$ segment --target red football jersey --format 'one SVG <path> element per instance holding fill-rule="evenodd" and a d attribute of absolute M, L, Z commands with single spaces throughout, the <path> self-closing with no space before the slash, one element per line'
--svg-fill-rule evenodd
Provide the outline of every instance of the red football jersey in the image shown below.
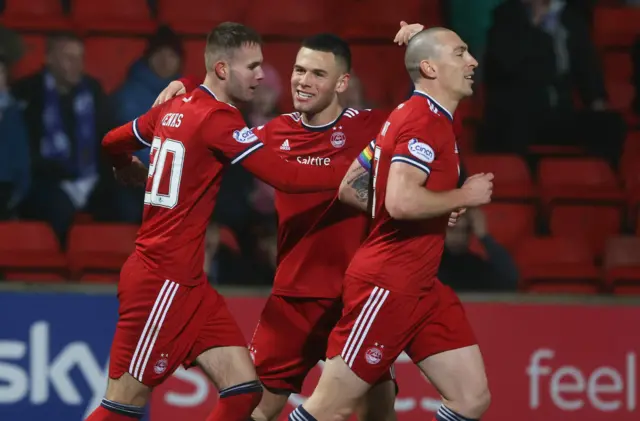
<path fill-rule="evenodd" d="M 130 152 L 138 147 L 150 146 L 150 163 L 145 193 L 143 219 L 136 242 L 136 252 L 149 270 L 177 283 L 191 286 L 206 281 L 203 270 L 205 230 L 210 220 L 224 169 L 230 165 L 241 164 L 259 178 L 277 188 L 293 192 L 304 192 L 326 190 L 334 191 L 339 185 L 343 174 L 330 167 L 314 167 L 303 170 L 295 165 L 287 163 L 262 143 L 245 124 L 239 111 L 231 105 L 218 101 L 208 88 L 201 86 L 188 96 L 175 98 L 161 106 L 156 107 L 132 122 L 110 132 L 103 141 L 103 147 L 112 158 L 115 166 L 121 166 L 131 161 Z"/>
<path fill-rule="evenodd" d="M 393 162 L 402 162 L 424 171 L 428 176 L 424 187 L 432 191 L 448 191 L 456 188 L 459 175 L 459 162 L 450 113 L 426 94 L 416 91 L 412 97 L 393 111 L 377 136 L 373 164 L 373 182 L 374 194 L 372 206 L 373 222 L 370 233 L 356 253 L 347 271 L 350 276 L 372 282 L 389 290 L 403 293 L 420 294 L 430 290 L 437 273 L 444 245 L 444 240 L 449 214 L 427 220 L 393 220 L 384 205 L 390 167 Z"/>
<path fill-rule="evenodd" d="M 278 218 L 278 263 L 272 293 L 287 296 L 326 298 L 340 297 L 344 273 L 354 253 L 363 240 L 368 220 L 365 214 L 337 200 L 336 191 L 304 194 L 290 194 L 276 191 L 275 201 Z M 344 174 L 363 148 L 375 138 L 387 114 L 376 110 L 359 111 L 348 107 L 335 121 L 323 126 L 308 126 L 302 120 L 299 113 L 285 114 L 254 130 L 263 141 L 283 158 L 303 168 L 318 166 L 332 166 Z"/>

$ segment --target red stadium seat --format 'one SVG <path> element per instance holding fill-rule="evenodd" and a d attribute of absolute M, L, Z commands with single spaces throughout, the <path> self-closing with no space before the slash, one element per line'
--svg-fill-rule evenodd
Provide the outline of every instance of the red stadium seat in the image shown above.
<path fill-rule="evenodd" d="M 488 232 L 501 244 L 507 249 L 514 250 L 523 238 L 528 238 L 534 235 L 536 210 L 533 205 L 503 203 L 491 203 L 481 208 L 486 217 Z"/>
<path fill-rule="evenodd" d="M 68 30 L 72 28 L 70 20 L 64 16 L 60 0 L 6 0 L 6 4 L 4 12 L 2 16 L 2 24 L 10 28 L 21 30 L 39 30 L 43 31 L 52 30 Z"/>
<path fill-rule="evenodd" d="M 601 256 L 603 252 L 608 237 L 618 234 L 621 227 L 622 213 L 620 208 L 616 207 L 602 206 L 588 206 L 561 205 L 552 207 L 550 222 L 550 231 L 552 236 L 570 238 L 578 240 L 588 245 L 596 256 Z"/>
<path fill-rule="evenodd" d="M 547 291 L 572 293 L 577 292 L 594 293 L 600 290 L 599 273 L 593 263 L 593 254 L 587 245 L 580 241 L 568 238 L 542 237 L 533 237 L 523 240 L 518 247 L 514 256 L 519 266 L 522 288 L 531 291 Z"/>
<path fill-rule="evenodd" d="M 586 203 L 609 204 L 621 205 L 624 198 L 624 194 L 613 171 L 605 160 L 594 158 L 546 158 L 541 160 L 538 169 L 538 177 L 540 193 L 545 205 L 565 203 L 582 204 Z"/>
<path fill-rule="evenodd" d="M 87 73 L 97 78 L 102 84 L 102 86 L 107 93 L 111 92 L 122 83 L 126 75 L 131 64 L 136 60 L 142 57 L 146 43 L 143 39 L 135 38 L 97 37 L 88 37 L 85 42 L 85 69 Z"/>
<path fill-rule="evenodd" d="M 605 281 L 609 288 L 615 292 L 618 291 L 624 293 L 625 290 L 640 290 L 640 238 L 629 236 L 611 237 L 607 243 L 604 262 L 605 277 Z"/>
<path fill-rule="evenodd" d="M 0 269 L 9 272 L 34 273 L 54 273 L 62 275 L 67 274 L 67 261 L 60 249 L 60 245 L 51 228 L 43 222 L 12 222 L 0 222 Z"/>
<path fill-rule="evenodd" d="M 45 61 L 46 45 L 45 37 L 37 35 L 23 35 L 22 39 L 25 47 L 25 51 L 23 56 L 18 62 L 11 66 L 11 78 L 14 80 L 30 75 L 42 69 Z"/>
<path fill-rule="evenodd" d="M 135 33 L 143 33 L 145 34 L 153 32 L 157 25 L 151 18 L 149 9 L 146 0 L 112 0 L 106 1 L 84 0 L 73 0 L 72 7 L 72 17 L 76 26 L 86 31 L 91 31 Z"/>
<path fill-rule="evenodd" d="M 15 281 L 31 283 L 63 283 L 67 281 L 69 277 L 53 272 L 40 272 L 18 271 L 10 271 L 4 273 L 5 279 L 8 281 Z"/>
<path fill-rule="evenodd" d="M 494 185 L 493 198 L 497 200 L 528 200 L 534 198 L 536 194 L 536 189 L 532 181 L 531 175 L 527 165 L 523 159 L 517 155 L 506 154 L 502 155 L 463 155 L 463 163 L 468 175 L 491 172 L 495 174 Z"/>
<path fill-rule="evenodd" d="M 122 265 L 133 250 L 138 226 L 130 224 L 84 224 L 72 226 L 69 236 L 68 259 L 74 278 L 79 278 L 83 275 L 90 273 L 118 273 Z"/>
<path fill-rule="evenodd" d="M 79 280 L 81 283 L 104 284 L 116 284 L 119 279 L 119 275 L 116 273 L 92 273 L 83 275 Z"/>
<path fill-rule="evenodd" d="M 245 12 L 243 21 L 264 36 L 285 36 L 298 37 L 307 36 L 321 32 L 332 32 L 332 11 L 330 6 L 331 2 L 311 0 L 271 0 L 262 7 L 251 6 Z"/>
<path fill-rule="evenodd" d="M 614 47 L 618 46 L 627 47 L 631 46 L 640 32 L 640 25 L 637 24 L 640 22 L 640 9 L 632 7 L 596 7 L 593 20 L 594 26 L 593 31 L 595 43 L 601 47 Z"/>
<path fill-rule="evenodd" d="M 204 54 L 206 43 L 205 39 L 196 39 L 194 40 L 186 40 L 183 42 L 185 54 L 183 68 L 183 74 L 191 76 L 200 77 L 203 81 L 205 73 Z"/>
<path fill-rule="evenodd" d="M 439 26 L 442 21 L 439 2 L 435 1 L 407 0 L 396 2 L 385 0 L 360 0 L 358 1 L 336 2 L 337 6 L 334 15 L 338 22 L 340 35 L 350 38 L 380 38 L 391 41 L 398 30 L 400 21 L 405 20 L 420 22 L 426 26 Z M 428 12 L 425 8 L 429 8 Z"/>
<path fill-rule="evenodd" d="M 246 17 L 253 2 L 249 0 L 236 0 L 232 1 L 222 0 L 158 0 L 158 20 L 163 23 L 168 24 L 177 32 L 185 34 L 195 34 L 204 35 L 211 31 L 217 24 L 227 21 L 240 22 L 245 23 Z M 257 8 L 259 10 L 267 10 L 272 8 L 270 4 L 269 7 Z"/>
<path fill-rule="evenodd" d="M 634 95 L 634 87 L 631 81 L 606 80 L 606 89 L 608 94 L 610 107 L 615 110 L 624 111 L 629 110 L 633 101 Z"/>
<path fill-rule="evenodd" d="M 633 65 L 630 52 L 617 52 L 606 52 L 603 56 L 603 65 L 605 78 L 608 80 L 627 82 L 631 81 L 633 70 Z"/>

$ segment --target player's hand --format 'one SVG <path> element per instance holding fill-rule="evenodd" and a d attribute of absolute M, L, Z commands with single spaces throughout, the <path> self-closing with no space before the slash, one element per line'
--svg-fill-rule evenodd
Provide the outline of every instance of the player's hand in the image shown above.
<path fill-rule="evenodd" d="M 456 211 L 452 212 L 449 217 L 448 224 L 449 228 L 455 226 L 458 220 L 462 215 L 466 213 L 466 208 L 461 208 Z"/>
<path fill-rule="evenodd" d="M 466 207 L 471 207 L 483 205 L 489 203 L 491 200 L 493 185 L 493 181 L 494 176 L 491 172 L 486 174 L 476 174 L 468 178 L 467 179 L 461 188 L 465 195 L 465 203 Z"/>
<path fill-rule="evenodd" d="M 118 169 L 114 169 L 115 178 L 122 183 L 129 186 L 145 186 L 148 176 L 148 169 L 137 157 L 133 156 L 132 161 L 129 165 Z"/>
<path fill-rule="evenodd" d="M 404 21 L 400 21 L 400 29 L 397 33 L 394 39 L 394 43 L 396 43 L 399 45 L 408 44 L 409 40 L 415 35 L 423 30 L 424 26 L 420 24 L 409 24 Z"/>
<path fill-rule="evenodd" d="M 186 89 L 183 83 L 177 80 L 170 82 L 170 84 L 159 94 L 154 103 L 153 106 L 159 105 L 163 103 L 176 96 L 186 93 Z"/>

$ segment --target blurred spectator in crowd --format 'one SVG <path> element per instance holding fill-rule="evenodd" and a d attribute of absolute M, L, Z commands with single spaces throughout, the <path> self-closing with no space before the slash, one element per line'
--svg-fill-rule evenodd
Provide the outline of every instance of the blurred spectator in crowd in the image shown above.
<path fill-rule="evenodd" d="M 0 148 L 2 152 L 0 156 L 0 219 L 7 219 L 11 217 L 20 201 L 26 196 L 30 181 L 30 169 L 29 142 L 26 125 L 22 112 L 9 91 L 8 80 L 8 61 L 6 57 L 0 56 Z"/>
<path fill-rule="evenodd" d="M 484 71 L 486 86 L 485 126 L 478 145 L 480 149 L 525 154 L 531 144 L 577 145 L 616 164 L 620 154 L 626 128 L 622 116 L 608 110 L 607 99 L 601 65 L 589 33 L 588 23 L 585 18 L 562 0 L 508 0 L 495 9 L 493 24 L 490 30 L 485 57 L 486 66 Z M 574 108 L 574 86 L 578 90 L 584 107 L 580 110 Z"/>
<path fill-rule="evenodd" d="M 24 217 L 48 221 L 51 225 L 63 244 L 76 211 L 84 210 L 90 213 L 97 213 L 108 208 L 107 189 L 99 184 L 101 178 L 100 141 L 111 125 L 107 99 L 98 81 L 84 73 L 84 48 L 82 40 L 73 34 L 64 33 L 51 36 L 47 42 L 46 64 L 43 70 L 16 82 L 13 91 L 16 98 L 24 108 L 29 131 L 32 178 L 31 188 L 23 206 Z"/>
<path fill-rule="evenodd" d="M 251 102 L 246 113 L 246 120 L 251 127 L 256 127 L 264 124 L 280 114 L 278 109 L 278 105 L 282 92 L 283 85 L 280 76 L 273 66 L 265 62 L 262 66 L 264 73 L 264 77 L 260 84 L 256 89 L 254 98 Z"/>
<path fill-rule="evenodd" d="M 149 38 L 144 55 L 131 65 L 126 79 L 120 88 L 113 94 L 112 101 L 114 106 L 116 122 L 119 125 L 124 124 L 142 115 L 151 107 L 159 93 L 172 81 L 179 78 L 184 58 L 184 50 L 181 38 L 167 26 L 161 26 L 156 33 Z M 144 189 L 140 187 L 120 187 L 117 193 L 117 204 L 120 213 L 127 222 L 140 222 L 142 217 Z M 149 148 L 143 148 L 134 154 L 148 166 L 149 162 Z"/>
<path fill-rule="evenodd" d="M 488 232 L 485 215 L 480 208 L 471 208 L 462 216 L 458 220 L 455 226 L 448 229 L 445 241 L 445 247 L 438 275 L 442 282 L 452 287 L 457 291 L 516 291 L 519 276 L 516 264 L 508 252 Z M 486 251 L 486 259 L 470 251 L 469 246 L 472 233 L 476 236 Z"/>

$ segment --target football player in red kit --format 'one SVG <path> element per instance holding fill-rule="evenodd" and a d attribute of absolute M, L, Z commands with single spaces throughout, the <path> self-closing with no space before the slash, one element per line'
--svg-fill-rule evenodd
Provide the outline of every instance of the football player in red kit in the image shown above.
<path fill-rule="evenodd" d="M 365 216 L 337 201 L 335 192 L 299 195 L 276 192 L 276 208 L 278 215 L 278 264 L 272 293 L 268 299 L 250 345 L 259 377 L 265 388 L 262 400 L 251 418 L 262 421 L 275 420 L 284 408 L 290 393 L 299 393 L 306 375 L 325 356 L 328 335 L 342 313 L 341 296 L 343 274 L 350 260 L 363 238 L 367 221 Z M 344 172 L 359 153 L 376 135 L 387 114 L 381 111 L 345 109 L 339 105 L 338 95 L 348 87 L 351 56 L 348 44 L 337 36 L 330 34 L 320 34 L 306 39 L 298 52 L 291 78 L 291 89 L 296 113 L 282 115 L 253 130 L 257 136 L 284 158 L 306 168 L 310 166 L 334 166 Z M 394 404 L 395 390 L 390 369 L 381 375 L 360 408 L 359 418 L 363 420 L 395 420 Z M 194 84 L 187 78 L 174 83 L 159 98 L 159 103 L 179 89 L 191 90 Z M 408 25 L 404 23 L 395 40 L 403 42 L 423 28 L 420 24 Z"/>
<path fill-rule="evenodd" d="M 286 162 L 262 143 L 244 123 L 242 116 L 233 104 L 251 100 L 255 88 L 263 77 L 261 41 L 257 33 L 241 24 L 227 23 L 218 26 L 208 36 L 205 54 L 207 74 L 204 83 L 187 96 L 175 98 L 131 122 L 108 133 L 103 141 L 103 149 L 111 158 L 118 178 L 125 182 L 142 182 L 146 184 L 143 219 L 134 251 L 122 268 L 118 290 L 119 318 L 111 350 L 107 391 L 101 405 L 88 417 L 90 421 L 140 419 L 151 390 L 169 376 L 182 364 L 186 367 L 199 365 L 219 389 L 221 399 L 207 421 L 246 421 L 261 398 L 262 391 L 243 336 L 227 308 L 224 300 L 208 283 L 203 271 L 205 230 L 214 207 L 223 171 L 230 165 L 241 164 L 259 178 L 279 189 L 291 192 L 335 191 L 344 173 L 331 166 L 316 166 L 305 168 Z M 149 171 L 130 154 L 146 145 L 151 147 Z"/>
<path fill-rule="evenodd" d="M 473 73 L 477 63 L 456 33 L 443 28 L 432 28 L 421 32 L 410 40 L 405 57 L 405 65 L 416 86 L 413 96 L 394 110 L 387 119 L 376 139 L 372 165 L 371 198 L 372 227 L 369 234 L 355 254 L 346 272 L 343 293 L 344 309 L 342 317 L 330 335 L 326 363 L 318 385 L 310 398 L 290 415 L 289 421 L 326 421 L 346 420 L 354 410 L 360 399 L 404 350 L 442 395 L 443 404 L 434 418 L 438 421 L 467 421 L 480 419 L 489 404 L 489 392 L 482 358 L 461 304 L 454 292 L 436 278 L 442 252 L 449 215 L 460 209 L 489 203 L 492 190 L 492 174 L 477 174 L 469 177 L 461 188 L 456 188 L 460 172 L 457 146 L 452 126 L 453 114 L 460 100 L 472 94 Z M 350 185 L 351 192 L 341 191 L 340 197 L 356 195 L 357 189 Z M 351 167 L 366 166 L 366 156 Z M 346 177 L 341 190 L 351 183 Z"/>

